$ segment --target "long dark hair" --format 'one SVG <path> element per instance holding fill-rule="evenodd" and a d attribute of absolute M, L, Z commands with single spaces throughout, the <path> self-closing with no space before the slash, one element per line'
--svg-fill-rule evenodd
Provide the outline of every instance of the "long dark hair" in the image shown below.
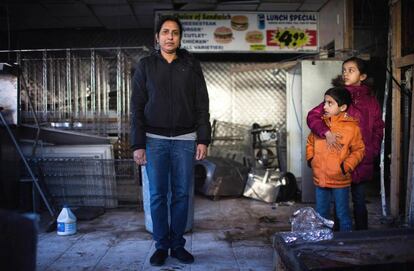
<path fill-rule="evenodd" d="M 176 22 L 179 28 L 180 38 L 179 48 L 178 46 L 179 49 L 181 45 L 182 34 L 183 30 L 181 22 L 178 17 L 171 15 L 162 15 L 164 16 L 160 16 L 157 22 L 156 27 L 156 34 L 159 36 L 162 26 L 166 21 L 171 21 Z"/>

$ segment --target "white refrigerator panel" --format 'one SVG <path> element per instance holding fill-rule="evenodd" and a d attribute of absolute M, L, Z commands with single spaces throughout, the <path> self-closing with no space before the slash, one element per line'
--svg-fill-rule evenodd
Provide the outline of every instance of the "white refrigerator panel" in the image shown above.
<path fill-rule="evenodd" d="M 287 82 L 287 118 L 288 148 L 288 171 L 292 172 L 300 181 L 301 185 L 302 197 L 303 202 L 315 202 L 315 188 L 313 182 L 311 169 L 307 167 L 306 154 L 306 141 L 310 131 L 307 125 L 306 118 L 309 111 L 323 101 L 323 94 L 332 86 L 330 81 L 341 73 L 342 65 L 342 61 L 338 60 L 303 60 L 288 71 Z"/>

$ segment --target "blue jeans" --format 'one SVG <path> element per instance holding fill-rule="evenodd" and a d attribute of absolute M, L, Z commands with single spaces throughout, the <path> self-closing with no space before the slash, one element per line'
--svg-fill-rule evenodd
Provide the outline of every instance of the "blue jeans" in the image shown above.
<path fill-rule="evenodd" d="M 156 242 L 155 247 L 158 249 L 164 249 L 184 247 L 185 243 L 184 234 L 187 221 L 188 209 L 188 204 L 190 192 L 191 182 L 193 182 L 194 172 L 195 140 L 170 140 L 166 139 L 146 138 L 146 156 L 147 160 L 146 169 L 149 181 L 150 202 L 151 216 L 153 224 L 153 238 Z M 168 203 L 168 197 L 169 185 L 171 185 L 171 203 L 169 207 Z M 171 222 L 168 221 L 168 206 L 170 209 Z"/>
<path fill-rule="evenodd" d="M 335 202 L 336 214 L 339 220 L 339 227 L 340 231 L 352 231 L 352 223 L 350 215 L 349 206 L 349 187 L 341 188 L 326 188 L 316 187 L 316 211 L 323 217 L 330 220 L 330 215 L 331 197 L 333 197 Z"/>

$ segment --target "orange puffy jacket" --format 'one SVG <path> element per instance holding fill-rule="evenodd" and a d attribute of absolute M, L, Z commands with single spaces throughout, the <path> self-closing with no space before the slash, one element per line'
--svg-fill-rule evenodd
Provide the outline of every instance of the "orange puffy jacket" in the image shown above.
<path fill-rule="evenodd" d="M 342 146 L 341 150 L 329 149 L 327 144 L 326 139 L 319 137 L 312 133 L 308 137 L 306 149 L 306 158 L 313 170 L 313 177 L 315 185 L 320 187 L 339 188 L 350 186 L 352 180 L 351 173 L 363 158 L 365 147 L 357 120 L 354 119 L 345 113 L 340 113 L 339 115 L 328 118 L 324 117 L 325 122 L 331 131 L 340 135 L 339 142 Z"/>

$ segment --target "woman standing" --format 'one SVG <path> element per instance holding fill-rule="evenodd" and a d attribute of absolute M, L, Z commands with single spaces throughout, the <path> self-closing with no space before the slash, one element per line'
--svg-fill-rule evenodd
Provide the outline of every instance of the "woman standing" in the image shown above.
<path fill-rule="evenodd" d="M 151 217 L 153 222 L 153 238 L 156 242 L 156 250 L 150 259 L 150 264 L 158 266 L 163 265 L 170 249 L 170 255 L 185 263 L 191 263 L 195 260 L 192 255 L 184 249 L 185 241 L 183 237 L 187 220 L 189 191 L 190 185 L 193 181 L 194 159 L 200 160 L 205 158 L 207 153 L 207 147 L 211 140 L 211 126 L 209 120 L 209 102 L 207 90 L 203 74 L 199 62 L 184 49 L 179 49 L 182 35 L 182 26 L 178 18 L 171 16 L 160 17 L 157 25 L 155 37 L 160 49 L 153 52 L 150 56 L 142 58 L 137 65 L 132 84 L 131 107 L 131 146 L 135 162 L 139 165 L 145 165 L 149 181 Z M 172 195 L 170 205 L 166 202 L 170 182 Z M 171 223 L 168 222 L 168 207 L 170 207 Z"/>

